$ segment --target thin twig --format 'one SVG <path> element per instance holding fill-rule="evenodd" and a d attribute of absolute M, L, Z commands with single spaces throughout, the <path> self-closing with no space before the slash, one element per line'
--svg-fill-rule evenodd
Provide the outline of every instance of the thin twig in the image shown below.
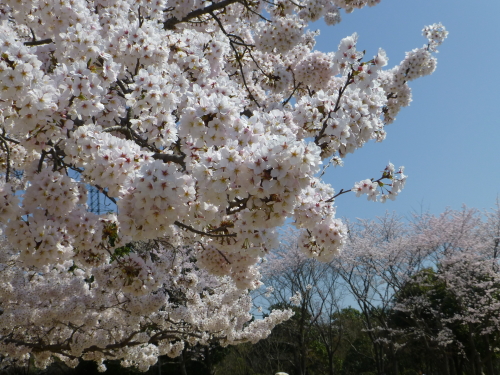
<path fill-rule="evenodd" d="M 8 183 L 10 178 L 10 150 L 9 146 L 4 138 L 0 136 L 0 140 L 3 145 L 5 146 L 5 150 L 7 155 L 6 166 L 6 183 Z"/>
<path fill-rule="evenodd" d="M 247 84 L 245 76 L 243 70 L 243 66 L 241 62 L 241 58 L 233 42 L 229 36 L 221 22 L 211 10 L 210 14 L 218 24 L 221 29 L 222 32 L 228 37 L 230 44 L 230 45 L 234 52 L 236 60 L 238 63 L 243 82 L 244 85 L 249 95 L 249 97 L 257 106 L 259 108 L 261 107 L 251 92 Z"/>
<path fill-rule="evenodd" d="M 99 191 L 101 193 L 112 202 L 116 205 L 117 203 L 116 199 L 113 197 L 109 196 L 107 192 L 102 187 L 98 185 L 94 185 Z"/>
<path fill-rule="evenodd" d="M 231 263 L 227 258 L 225 254 L 218 249 L 217 250 L 219 253 L 225 260 L 228 264 L 232 264 Z M 206 250 L 204 246 L 200 241 L 197 241 L 198 244 L 202 247 L 205 252 Z"/>
<path fill-rule="evenodd" d="M 294 87 L 294 89 L 290 95 L 283 103 L 284 107 L 289 102 L 295 93 L 298 89 L 300 86 L 301 84 L 300 81 L 298 85 Z"/>
<path fill-rule="evenodd" d="M 352 81 L 353 76 L 352 71 L 348 74 L 348 75 L 345 83 L 343 87 L 339 89 L 339 93 L 336 102 L 335 106 L 332 112 L 329 113 L 328 117 L 324 120 L 322 128 L 316 137 L 315 137 L 314 141 L 318 146 L 319 144 L 319 140 L 323 137 L 327 127 L 327 122 L 330 117 L 331 113 L 336 113 L 340 108 L 340 101 L 344 93 L 348 86 Z"/>
<path fill-rule="evenodd" d="M 266 18 L 257 12 L 252 9 L 251 8 L 248 4 L 246 0 L 243 0 L 243 4 L 247 10 L 258 16 L 258 17 L 264 21 L 271 23 L 272 23 L 272 21 Z"/>
<path fill-rule="evenodd" d="M 334 201 L 335 199 L 336 198 L 341 195 L 352 191 L 352 189 L 348 189 L 348 190 L 341 189 L 338 193 L 331 198 L 325 201 L 325 202 L 329 203 Z"/>

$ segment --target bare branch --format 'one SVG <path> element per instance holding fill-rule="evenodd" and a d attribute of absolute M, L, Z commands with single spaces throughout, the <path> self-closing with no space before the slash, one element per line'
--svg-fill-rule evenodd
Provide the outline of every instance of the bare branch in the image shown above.
<path fill-rule="evenodd" d="M 228 38 L 229 39 L 230 45 L 234 52 L 236 60 L 238 63 L 243 82 L 244 85 L 249 95 L 249 97 L 259 108 L 261 107 L 251 92 L 247 84 L 245 76 L 243 70 L 243 66 L 241 62 L 241 59 L 244 55 L 240 56 L 235 46 L 234 45 L 234 41 L 229 37 L 233 34 L 228 34 L 225 29 L 221 21 L 217 18 L 215 14 L 211 10 L 210 14 L 213 18 L 218 24 L 221 30 Z"/>
<path fill-rule="evenodd" d="M 343 95 L 349 84 L 353 83 L 352 77 L 353 79 L 353 74 L 354 73 L 350 72 L 347 77 L 347 78 L 343 87 L 339 89 L 338 95 L 335 106 L 333 111 L 329 113 L 328 117 L 324 120 L 322 128 L 316 137 L 315 136 L 314 142 L 318 145 L 321 138 L 323 137 L 327 127 L 327 122 L 332 112 L 335 113 L 340 109 L 340 101 Z"/>
<path fill-rule="evenodd" d="M 183 169 L 184 171 L 186 168 L 186 164 L 184 160 L 185 159 L 185 155 L 179 155 L 167 154 L 155 153 L 154 155 L 153 153 L 153 158 L 157 160 L 161 160 L 166 163 L 169 162 L 173 162 L 180 165 Z"/>
<path fill-rule="evenodd" d="M 218 3 L 214 3 L 204 8 L 198 9 L 191 12 L 180 20 L 175 17 L 169 19 L 163 23 L 165 30 L 170 29 L 170 30 L 174 29 L 177 24 L 190 21 L 194 18 L 199 17 L 203 15 L 208 14 L 217 10 L 222 9 L 232 4 L 239 2 L 239 0 L 224 0 Z"/>
<path fill-rule="evenodd" d="M 0 136 L 0 143 L 4 145 L 4 147 L 6 154 L 7 158 L 6 159 L 6 181 L 8 184 L 10 177 L 10 150 L 9 146 L 4 138 Z"/>
<path fill-rule="evenodd" d="M 52 39 L 48 38 L 50 39 L 45 39 L 36 41 L 36 40 L 28 42 L 27 42 L 22 43 L 26 46 L 36 46 L 48 44 L 54 43 Z"/>
<path fill-rule="evenodd" d="M 221 234 L 217 234 L 209 233 L 197 230 L 189 226 L 178 221 L 175 221 L 174 224 L 181 228 L 192 232 L 201 235 L 216 238 L 222 238 L 235 237 L 238 235 L 235 233 Z"/>

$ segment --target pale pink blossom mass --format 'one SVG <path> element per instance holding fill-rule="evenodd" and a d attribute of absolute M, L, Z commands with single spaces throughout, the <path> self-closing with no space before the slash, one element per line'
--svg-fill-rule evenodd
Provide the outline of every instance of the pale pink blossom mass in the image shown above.
<path fill-rule="evenodd" d="M 339 23 L 341 12 L 378 4 L 376 0 L 237 1 L 165 0 L 64 0 L 26 1 L 4 0 L 0 5 L 0 228 L 5 237 L 1 256 L 0 299 L 2 303 L 0 351 L 15 360 L 26 360 L 32 355 L 38 367 L 46 367 L 55 356 L 73 367 L 80 357 L 98 362 L 102 371 L 106 358 L 121 359 L 123 365 L 148 369 L 160 354 L 179 355 L 185 344 L 207 343 L 214 339 L 225 345 L 266 338 L 273 326 L 290 317 L 291 311 L 277 311 L 265 319 L 251 322 L 249 291 L 261 285 L 257 263 L 277 244 L 277 228 L 290 220 L 302 231 L 299 243 L 305 255 L 328 262 L 341 250 L 347 235 L 346 227 L 335 215 L 334 199 L 340 194 L 320 179 L 322 162 L 342 165 L 342 158 L 371 140 L 384 141 L 385 128 L 412 99 L 408 82 L 433 72 L 437 64 L 433 54 L 448 34 L 440 23 L 423 29 L 429 43 L 408 53 L 399 65 L 384 71 L 388 58 L 382 49 L 372 59 L 356 48 L 357 34 L 342 39 L 337 50 L 329 53 L 314 51 L 315 33 L 306 30 L 308 23 L 323 18 L 330 24 Z M 379 179 L 360 181 L 352 190 L 374 200 L 393 199 L 402 188 L 407 177 L 389 163 Z M 118 206 L 115 213 L 101 214 L 90 213 L 86 204 L 89 183 Z M 149 246 L 147 251 L 133 244 L 138 241 Z"/>

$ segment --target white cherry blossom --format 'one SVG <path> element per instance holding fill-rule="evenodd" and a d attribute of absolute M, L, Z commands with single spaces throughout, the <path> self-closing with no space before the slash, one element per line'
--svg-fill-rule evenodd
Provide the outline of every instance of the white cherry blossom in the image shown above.
<path fill-rule="evenodd" d="M 355 34 L 342 38 L 337 49 L 328 53 L 313 50 L 317 33 L 306 31 L 307 24 L 323 17 L 328 24 L 339 23 L 341 13 L 378 4 L 378 0 L 223 1 L 175 0 L 71 0 L 4 1 L 0 5 L 0 232 L 5 235 L 9 251 L 2 263 L 2 328 L 12 333 L 0 341 L 0 350 L 14 359 L 25 360 L 31 352 L 39 368 L 48 365 L 53 355 L 74 366 L 78 357 L 96 361 L 104 371 L 104 360 L 112 357 L 146 370 L 160 354 L 179 355 L 185 345 L 215 339 L 225 344 L 260 340 L 275 325 L 290 315 L 286 312 L 249 324 L 247 292 L 260 286 L 259 262 L 277 243 L 276 229 L 288 221 L 301 230 L 300 246 L 306 256 L 327 261 L 340 252 L 347 236 L 346 226 L 335 215 L 335 198 L 351 189 L 337 191 L 321 180 L 321 165 L 342 165 L 342 159 L 371 140 L 384 141 L 386 125 L 412 100 L 408 82 L 433 72 L 436 66 L 434 52 L 448 34 L 441 24 L 425 27 L 426 46 L 409 52 L 400 64 L 384 71 L 388 58 L 382 49 L 371 59 L 356 46 L 363 36 Z M 407 180 L 402 171 L 389 166 L 378 180 L 364 180 L 351 190 L 375 200 L 394 199 Z M 89 183 L 117 207 L 116 213 L 89 213 L 86 202 Z M 128 244 L 152 241 L 167 238 L 169 245 L 147 255 L 132 250 Z M 185 244 L 198 261 L 190 273 L 175 256 Z M 187 330 L 173 338 L 147 332 L 165 332 L 182 322 L 188 323 Z M 204 315 L 218 306 L 220 320 Z M 179 303 L 168 291 L 182 294 Z M 112 306 L 125 305 L 123 315 Z M 14 313 L 14 300 L 23 305 Z"/>

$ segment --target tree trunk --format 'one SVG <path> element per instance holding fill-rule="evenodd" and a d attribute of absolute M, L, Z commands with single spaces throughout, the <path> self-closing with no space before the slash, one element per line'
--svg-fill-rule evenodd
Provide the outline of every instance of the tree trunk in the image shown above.
<path fill-rule="evenodd" d="M 449 358 L 450 370 L 450 374 L 453 375 L 458 375 L 457 372 L 455 360 L 455 355 L 454 357 L 453 353 L 447 358 Z"/>
<path fill-rule="evenodd" d="M 448 356 L 445 352 L 443 356 L 444 357 L 443 360 L 444 374 L 446 375 L 450 375 L 450 371 L 449 367 Z"/>
<path fill-rule="evenodd" d="M 295 366 L 297 375 L 306 375 L 306 366 L 305 359 L 306 355 L 305 340 L 305 319 L 306 307 L 304 302 L 301 307 L 301 316 L 298 322 L 299 326 L 298 337 L 298 347 L 296 351 L 297 355 L 296 356 Z"/>
<path fill-rule="evenodd" d="M 394 358 L 393 367 L 394 375 L 399 375 L 399 365 L 398 361 Z"/>
<path fill-rule="evenodd" d="M 334 362 L 333 353 L 330 353 L 330 351 L 328 351 L 328 374 L 331 375 L 335 375 L 335 367 Z"/>
<path fill-rule="evenodd" d="M 212 359 L 210 351 L 210 346 L 205 346 L 204 349 L 204 363 L 210 375 L 214 375 L 215 373 L 213 364 L 211 359 Z"/>
<path fill-rule="evenodd" d="M 383 351 L 383 347 L 382 349 L 381 345 L 377 344 L 376 346 L 377 348 L 376 355 L 377 361 L 377 365 L 378 375 L 385 375 L 384 366 Z"/>
<path fill-rule="evenodd" d="M 399 363 L 397 359 L 397 354 L 393 344 L 391 344 L 390 347 L 392 360 L 393 374 L 395 375 L 399 375 Z"/>
<path fill-rule="evenodd" d="M 187 375 L 187 373 L 185 365 L 185 361 L 184 350 L 181 353 L 180 357 L 179 355 L 179 363 L 181 370 L 181 374 L 183 375 Z"/>
<path fill-rule="evenodd" d="M 485 361 L 488 375 L 495 375 L 495 372 L 493 364 L 493 358 L 494 354 L 490 344 L 489 335 L 490 334 L 486 334 L 484 337 L 487 348 L 487 355 Z"/>
<path fill-rule="evenodd" d="M 377 371 L 377 375 L 384 375 L 383 367 L 383 352 L 381 349 L 379 344 L 377 344 L 376 339 L 373 333 L 373 327 L 371 323 L 370 313 L 370 309 L 364 304 L 359 306 L 363 307 L 362 308 L 362 312 L 365 318 L 365 322 L 367 330 L 367 332 L 373 347 Z"/>
<path fill-rule="evenodd" d="M 479 354 L 477 351 L 473 335 L 472 336 L 473 327 L 471 323 L 468 324 L 469 332 L 469 338 L 472 351 L 473 360 L 472 361 L 475 367 L 474 372 L 475 375 L 482 375 L 482 370 L 481 359 Z"/>
<path fill-rule="evenodd" d="M 456 354 L 455 357 L 456 367 L 457 371 L 457 375 L 463 375 L 464 371 L 463 366 L 463 358 L 460 357 L 460 359 Z"/>

